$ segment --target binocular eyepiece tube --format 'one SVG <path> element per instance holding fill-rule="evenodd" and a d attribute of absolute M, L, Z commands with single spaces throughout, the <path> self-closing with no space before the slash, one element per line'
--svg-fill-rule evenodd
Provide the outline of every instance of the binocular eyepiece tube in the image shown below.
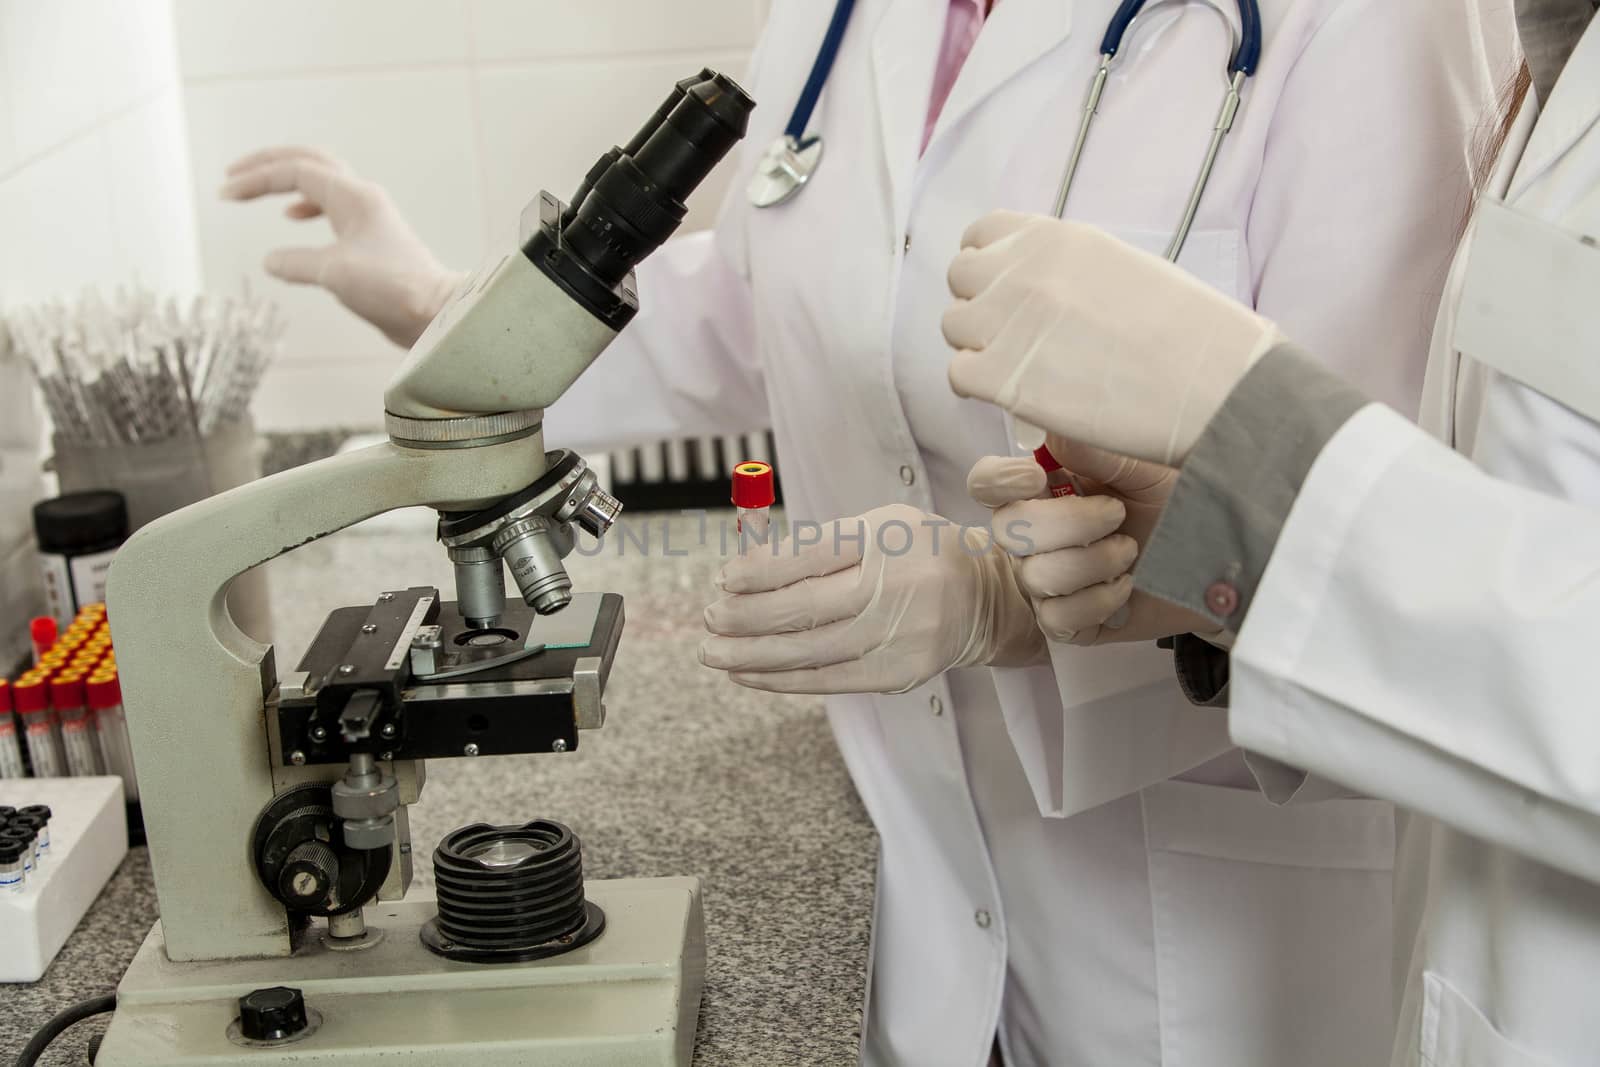
<path fill-rule="evenodd" d="M 530 260 L 600 318 L 619 329 L 637 309 L 630 299 L 616 292 L 632 269 L 674 233 L 686 214 L 685 200 L 744 135 L 755 103 L 730 77 L 707 69 L 678 83 L 669 97 L 625 146 L 611 148 L 590 170 L 564 211 L 545 220 L 523 250 Z"/>

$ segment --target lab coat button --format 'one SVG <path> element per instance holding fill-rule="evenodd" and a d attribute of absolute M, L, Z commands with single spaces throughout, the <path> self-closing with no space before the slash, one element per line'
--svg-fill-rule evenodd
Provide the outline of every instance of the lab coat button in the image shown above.
<path fill-rule="evenodd" d="M 931 710 L 935 716 L 942 716 L 944 711 L 942 700 L 937 694 L 931 696 L 929 702 Z"/>
<path fill-rule="evenodd" d="M 904 485 L 909 486 L 915 485 L 916 477 L 916 471 L 909 465 L 902 465 L 899 470 L 900 477 Z"/>
<path fill-rule="evenodd" d="M 905 234 L 903 246 L 903 251 L 908 252 L 910 251 L 912 240 L 911 235 L 909 231 Z"/>
<path fill-rule="evenodd" d="M 990 913 L 986 910 L 979 909 L 975 912 L 974 919 L 978 927 L 982 929 L 987 929 L 990 927 L 992 920 Z"/>
<path fill-rule="evenodd" d="M 1219 581 L 1209 586 L 1205 594 L 1206 607 L 1218 618 L 1228 618 L 1236 612 L 1239 606 L 1239 595 L 1237 589 L 1230 583 Z"/>

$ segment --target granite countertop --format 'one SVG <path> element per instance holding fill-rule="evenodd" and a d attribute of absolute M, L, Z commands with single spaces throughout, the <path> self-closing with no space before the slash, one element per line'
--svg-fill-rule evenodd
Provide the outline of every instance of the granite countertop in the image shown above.
<path fill-rule="evenodd" d="M 572 825 L 584 843 L 585 874 L 593 878 L 697 874 L 703 881 L 709 959 L 696 1051 L 697 1065 L 854 1064 L 858 1056 L 873 901 L 876 839 L 833 742 L 819 701 L 745 691 L 698 664 L 695 653 L 718 559 L 717 522 L 732 520 L 712 512 L 706 544 L 699 544 L 700 518 L 633 515 L 647 533 L 647 552 L 634 540 L 609 542 L 598 556 L 568 559 L 576 589 L 618 591 L 626 597 L 627 625 L 606 696 L 609 723 L 572 754 L 435 761 L 410 826 L 421 859 L 445 832 L 471 821 L 512 822 L 548 815 Z M 280 667 L 295 663 L 328 611 L 368 601 L 383 589 L 430 583 L 451 591 L 450 566 L 433 540 L 429 512 L 388 515 L 267 565 Z M 69 1003 L 111 991 L 157 914 L 147 852 L 137 848 L 128 857 L 40 983 L 0 986 L 0 1062 L 9 1062 L 33 1030 Z M 44 1064 L 83 1064 L 85 1044 L 105 1021 L 82 1024 L 54 1045 Z M 432 868 L 422 861 L 418 881 L 427 884 Z"/>

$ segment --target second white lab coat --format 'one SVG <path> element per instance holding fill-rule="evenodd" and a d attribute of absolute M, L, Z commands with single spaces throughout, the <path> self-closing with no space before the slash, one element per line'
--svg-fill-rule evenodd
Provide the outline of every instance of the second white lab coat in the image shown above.
<path fill-rule="evenodd" d="M 1347 1067 L 1379 1058 L 1386 1030 L 1393 819 L 1386 803 L 1352 798 L 1277 810 L 1254 791 L 1237 760 L 1170 780 L 1230 751 L 1222 713 L 1191 710 L 1172 681 L 1170 654 L 1148 647 L 1057 651 L 1054 669 L 955 672 L 906 694 L 829 699 L 838 744 L 882 841 L 864 1057 L 869 1063 L 980 1067 L 997 1030 L 1009 1065 L 1063 1067 Z M 1049 211 L 1114 0 L 1001 0 L 977 39 L 924 154 L 918 153 L 948 0 L 860 0 L 811 128 L 827 141 L 822 167 L 798 198 L 770 211 L 749 208 L 742 187 L 756 159 L 786 123 L 831 11 L 825 2 L 778 0 L 746 83 L 759 105 L 717 231 L 671 242 L 639 269 L 640 317 L 546 418 L 547 440 L 575 447 L 774 427 L 789 516 L 821 521 L 900 501 L 959 522 L 988 522 L 964 486 L 976 458 L 1013 451 L 997 410 L 950 393 L 939 316 L 949 300 L 944 271 L 967 224 L 994 207 Z M 1223 291 L 1256 304 L 1372 392 L 1413 406 L 1421 380 L 1420 350 L 1466 192 L 1466 133 L 1488 107 L 1500 69 L 1484 41 L 1510 43 L 1508 13 L 1482 14 L 1475 0 L 1267 0 L 1265 54 L 1181 262 Z M 1137 35 L 1112 80 L 1068 211 L 1145 245 L 1163 245 L 1179 217 L 1221 101 L 1226 40 L 1214 18 L 1193 13 Z"/>
<path fill-rule="evenodd" d="M 1375 405 L 1340 429 L 1310 471 L 1233 652 L 1232 731 L 1239 743 L 1403 804 L 1418 815 L 1402 818 L 1396 974 L 1400 1018 L 1392 1056 L 1394 1067 L 1575 1067 L 1600 1063 L 1594 1004 L 1600 981 L 1600 713 L 1591 678 L 1600 619 L 1600 228 L 1600 24 L 1592 24 L 1534 127 L 1531 103 L 1519 121 L 1491 194 L 1459 256 L 1439 318 L 1422 415 L 1437 441 Z"/>

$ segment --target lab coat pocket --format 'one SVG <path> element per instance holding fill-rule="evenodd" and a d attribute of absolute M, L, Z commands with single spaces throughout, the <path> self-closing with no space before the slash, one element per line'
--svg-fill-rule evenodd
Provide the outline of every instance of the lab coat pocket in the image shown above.
<path fill-rule="evenodd" d="M 1172 780 L 1143 790 L 1162 1047 L 1172 1063 L 1190 1067 L 1348 1067 L 1387 1062 L 1394 1023 L 1391 990 L 1393 869 L 1396 831 L 1392 806 L 1372 799 L 1335 799 L 1285 807 L 1273 805 L 1256 791 Z"/>
<path fill-rule="evenodd" d="M 1478 206 L 1470 240 L 1469 256 L 1453 324 L 1453 348 L 1589 418 L 1600 422 L 1600 362 L 1593 357 L 1600 345 L 1600 315 L 1593 296 L 1600 291 L 1600 248 L 1593 238 L 1489 199 Z"/>
<path fill-rule="evenodd" d="M 1421 1064 L 1425 1067 L 1555 1067 L 1551 1063 L 1519 1048 L 1497 1030 L 1475 1005 L 1443 978 L 1432 972 L 1424 972 L 1424 1002 L 1420 1040 Z"/>

